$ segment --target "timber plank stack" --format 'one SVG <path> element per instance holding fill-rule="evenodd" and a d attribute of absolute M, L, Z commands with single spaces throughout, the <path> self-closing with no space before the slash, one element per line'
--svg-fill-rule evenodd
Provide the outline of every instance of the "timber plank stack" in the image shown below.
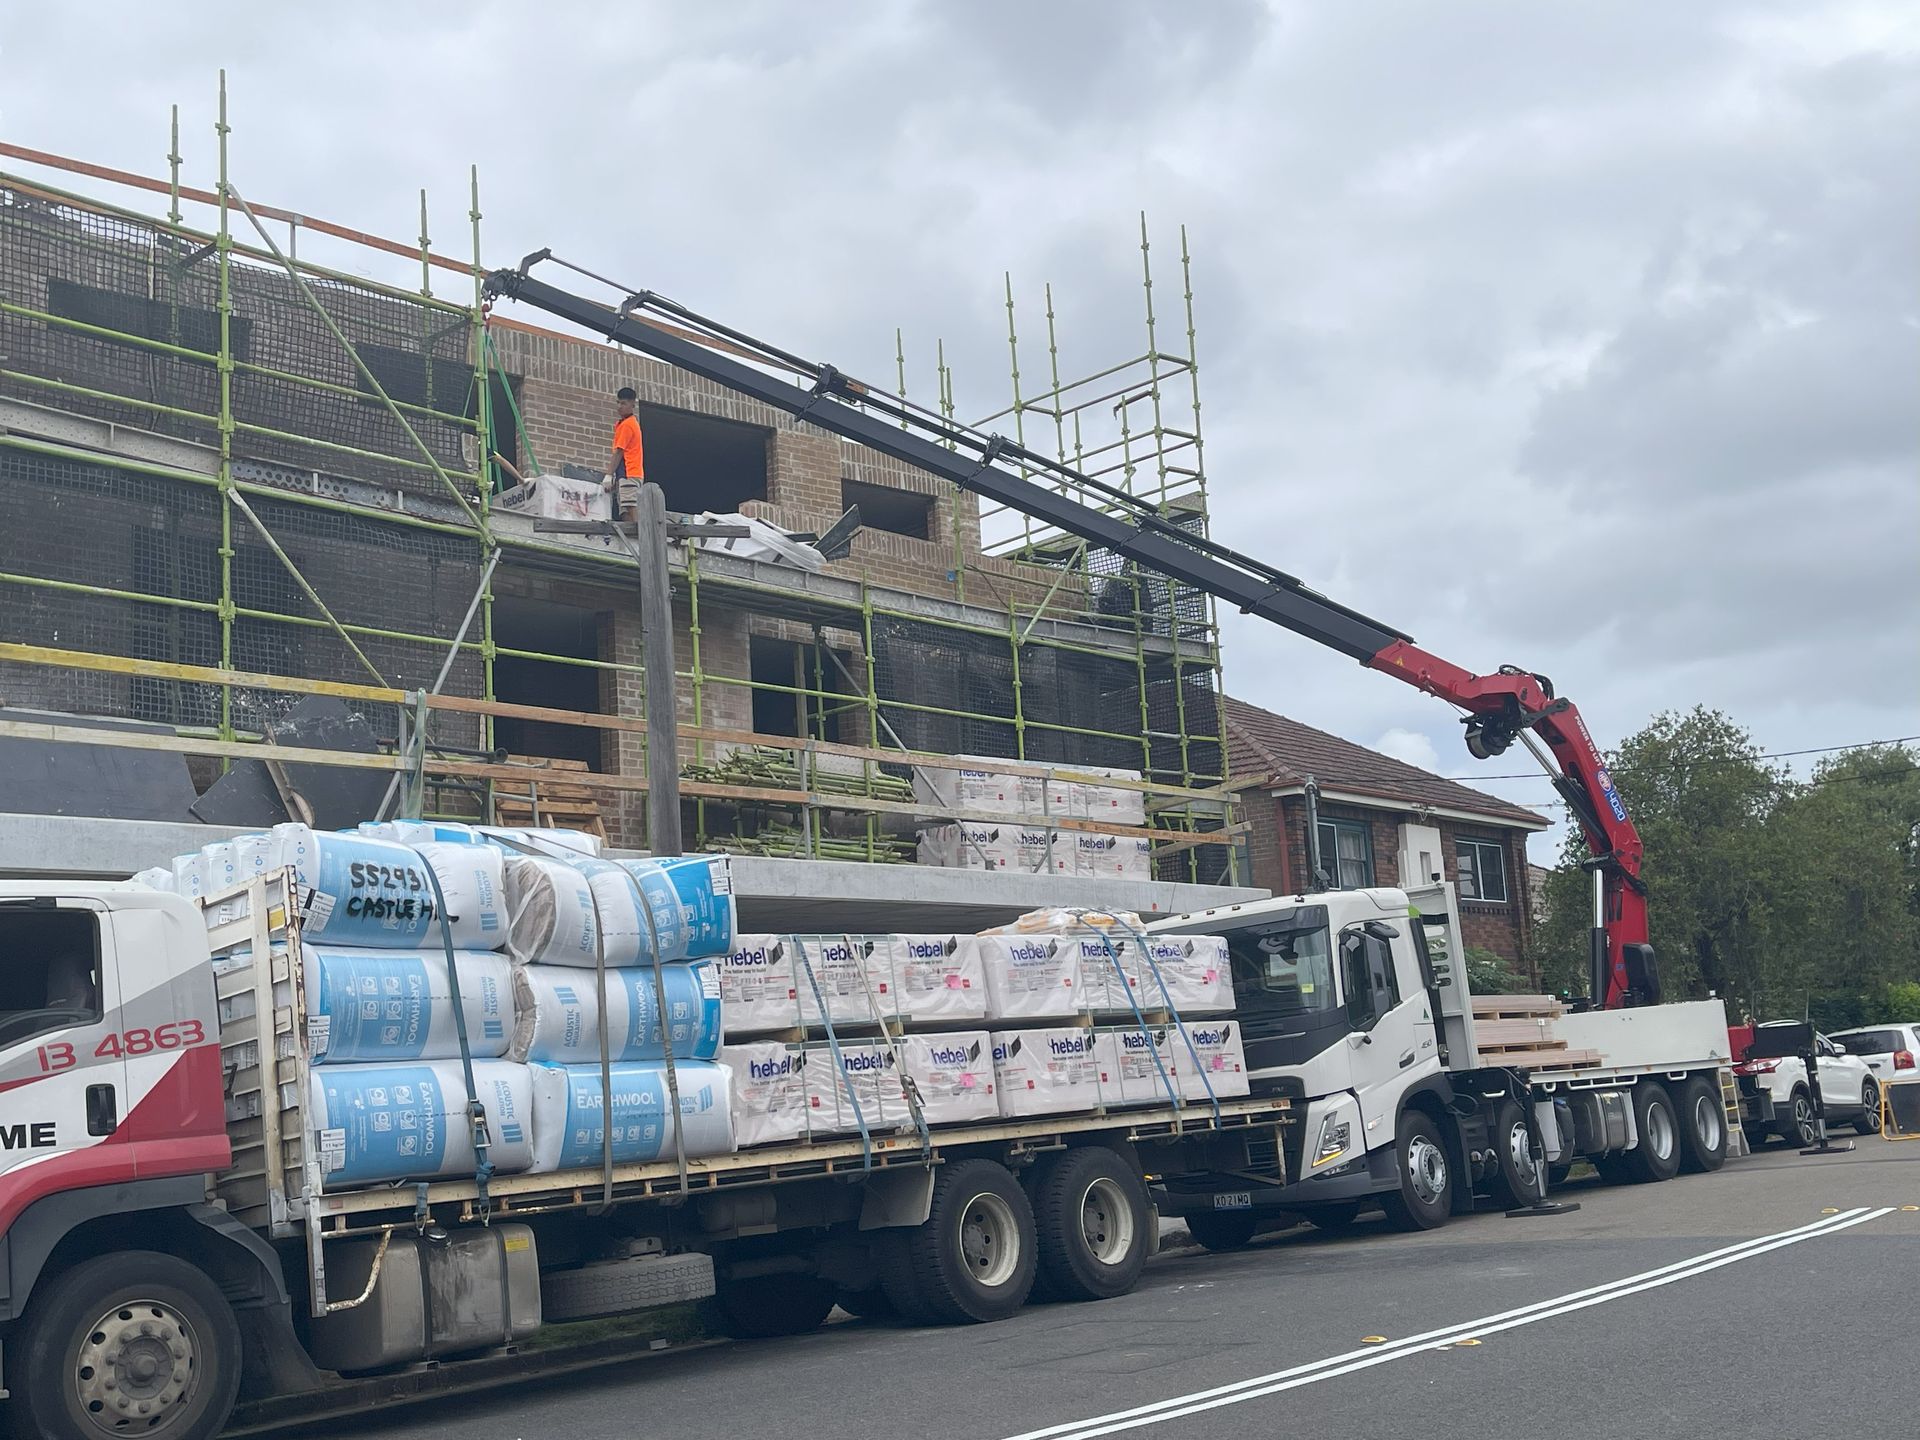
<path fill-rule="evenodd" d="M 1601 1056 L 1592 1050 L 1571 1050 L 1555 1032 L 1554 1023 L 1566 1010 L 1556 998 L 1544 995 L 1476 995 L 1471 998 L 1475 1046 L 1485 1064 L 1549 1071 L 1581 1068 L 1599 1063 Z"/>
<path fill-rule="evenodd" d="M 505 826 L 529 826 L 581 830 L 605 843 L 608 839 L 600 804 L 589 783 L 583 783 L 590 774 L 586 763 L 577 760 L 509 755 L 506 763 L 529 768 L 528 779 L 496 779 L 493 783 L 494 813 L 498 824 Z M 582 780 L 568 781 L 567 775 L 579 775 Z"/>

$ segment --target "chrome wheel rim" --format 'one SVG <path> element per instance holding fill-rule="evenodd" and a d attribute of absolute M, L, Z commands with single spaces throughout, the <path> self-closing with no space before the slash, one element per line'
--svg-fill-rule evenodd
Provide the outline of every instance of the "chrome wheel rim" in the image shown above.
<path fill-rule="evenodd" d="M 1429 1205 L 1437 1203 L 1445 1193 L 1447 1181 L 1446 1158 L 1440 1147 L 1428 1137 L 1421 1135 L 1413 1138 L 1408 1147 L 1406 1161 L 1411 1188 L 1421 1203 Z"/>
<path fill-rule="evenodd" d="M 971 1198 L 963 1210 L 960 1222 L 960 1248 L 969 1272 L 978 1282 L 990 1288 L 1004 1285 L 1012 1276 L 1020 1259 L 1018 1232 L 1012 1208 L 1002 1197 L 991 1193 L 981 1193 Z"/>
<path fill-rule="evenodd" d="M 1694 1117 L 1695 1133 L 1703 1150 L 1710 1152 L 1718 1150 L 1722 1142 L 1724 1117 L 1713 1096 L 1702 1094 L 1696 1097 Z"/>
<path fill-rule="evenodd" d="M 1097 1263 L 1110 1266 L 1121 1264 L 1132 1250 L 1135 1235 L 1133 1209 L 1121 1187 L 1112 1178 L 1100 1177 L 1092 1181 L 1083 1196 L 1081 1207 L 1082 1232 L 1087 1249 Z"/>
<path fill-rule="evenodd" d="M 1514 1172 L 1528 1193 L 1538 1193 L 1541 1188 L 1526 1124 L 1522 1119 L 1511 1126 L 1508 1139 L 1509 1158 Z"/>
<path fill-rule="evenodd" d="M 1646 1108 L 1646 1135 L 1644 1139 L 1654 1154 L 1663 1161 L 1673 1155 L 1676 1138 L 1675 1129 L 1670 1111 L 1665 1105 L 1653 1104 Z"/>
<path fill-rule="evenodd" d="M 192 1326 L 177 1309 L 157 1300 L 144 1298 L 125 1302 L 102 1314 L 87 1331 L 75 1357 L 72 1380 L 79 1409 L 101 1435 L 166 1434 L 183 1413 L 197 1388 L 196 1339 Z"/>
<path fill-rule="evenodd" d="M 1794 1103 L 1794 1116 L 1796 1126 L 1803 1144 L 1812 1144 L 1817 1138 L 1817 1134 L 1810 1100 L 1805 1097 L 1797 1097 Z"/>

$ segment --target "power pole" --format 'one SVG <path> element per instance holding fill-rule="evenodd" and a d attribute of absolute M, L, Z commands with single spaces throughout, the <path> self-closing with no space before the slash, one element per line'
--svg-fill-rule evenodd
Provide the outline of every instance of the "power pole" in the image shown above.
<path fill-rule="evenodd" d="M 640 615 L 645 688 L 648 835 L 650 851 L 659 856 L 678 855 L 682 849 L 677 724 L 676 668 L 668 566 L 668 527 L 662 493 L 656 484 L 639 485 L 636 536 L 640 576 Z"/>

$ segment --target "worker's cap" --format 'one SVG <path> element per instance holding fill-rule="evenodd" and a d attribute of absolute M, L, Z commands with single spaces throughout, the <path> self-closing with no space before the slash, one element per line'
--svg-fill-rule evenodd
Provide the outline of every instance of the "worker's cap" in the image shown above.
<path fill-rule="evenodd" d="M 637 400 L 637 393 L 633 387 L 621 387 L 616 393 L 616 399 L 621 401 L 632 402 Z"/>

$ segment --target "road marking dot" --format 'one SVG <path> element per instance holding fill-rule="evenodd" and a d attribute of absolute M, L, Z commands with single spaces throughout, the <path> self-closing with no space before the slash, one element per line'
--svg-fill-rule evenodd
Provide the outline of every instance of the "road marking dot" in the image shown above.
<path fill-rule="evenodd" d="M 1902 1212 L 1913 1212 L 1920 1211 L 1920 1205 L 1906 1205 L 1901 1207 Z"/>
<path fill-rule="evenodd" d="M 1362 1337 L 1362 1343 L 1367 1344 L 1382 1344 L 1387 1342 L 1387 1337 L 1378 1335 L 1370 1335 Z"/>
<path fill-rule="evenodd" d="M 1479 1346 L 1483 1343 L 1481 1340 L 1473 1338 L 1461 1339 L 1455 1343 L 1461 1346 L 1470 1347 Z"/>
<path fill-rule="evenodd" d="M 1829 1215 L 1839 1213 L 1838 1207 L 1824 1207 L 1820 1213 Z"/>

